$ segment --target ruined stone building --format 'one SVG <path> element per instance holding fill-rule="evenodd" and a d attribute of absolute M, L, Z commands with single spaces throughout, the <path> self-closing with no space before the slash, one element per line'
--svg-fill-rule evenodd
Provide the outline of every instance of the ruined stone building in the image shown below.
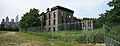
<path fill-rule="evenodd" d="M 54 6 L 56 7 L 48 8 L 46 14 L 45 12 L 46 16 L 42 16 L 38 18 L 41 18 L 41 20 L 46 17 L 47 19 L 46 18 L 46 23 L 45 30 L 48 31 L 61 31 L 61 29 L 64 30 L 62 29 L 67 30 L 72 29 L 73 27 L 69 25 L 73 23 L 74 25 L 75 22 L 79 22 L 81 21 L 77 20 L 77 18 L 73 16 L 74 11 L 64 7 L 60 6 Z M 76 24 L 79 25 L 81 24 Z M 68 28 L 69 28 L 70 29 L 68 29 Z M 76 28 L 74 28 L 74 29 L 75 29 Z"/>
<path fill-rule="evenodd" d="M 81 21 L 82 23 L 82 29 L 84 29 L 85 31 L 86 26 L 88 30 L 93 30 L 93 21 L 91 20 L 85 20 Z"/>
<path fill-rule="evenodd" d="M 85 28 L 81 26 L 84 26 L 82 24 L 84 23 L 80 22 L 82 21 L 73 16 L 74 12 L 74 11 L 64 7 L 60 6 L 54 6 L 56 7 L 48 8 L 46 13 L 44 14 L 47 16 L 42 15 L 40 18 L 39 16 L 40 20 L 41 20 L 45 18 L 46 16 L 47 20 L 46 18 L 46 24 L 45 22 L 46 26 L 45 24 L 45 30 L 48 31 L 61 31 L 63 27 L 65 31 L 66 30 L 72 30 L 73 29 L 74 30 L 79 29 L 83 29 Z M 91 27 L 88 28 L 91 29 Z"/>
<path fill-rule="evenodd" d="M 52 8 L 50 9 L 52 10 L 48 9 L 47 10 L 47 14 L 46 12 L 47 17 L 46 24 L 46 30 L 51 31 L 58 31 L 58 24 L 65 23 L 73 23 L 73 15 L 74 11 L 60 6 L 56 6 Z"/>

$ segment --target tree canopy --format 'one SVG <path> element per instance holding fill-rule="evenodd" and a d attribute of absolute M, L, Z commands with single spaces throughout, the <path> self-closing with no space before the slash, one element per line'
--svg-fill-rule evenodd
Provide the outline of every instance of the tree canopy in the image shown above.
<path fill-rule="evenodd" d="M 24 15 L 23 13 L 23 16 L 21 20 L 20 21 L 19 26 L 22 28 L 26 27 L 30 27 L 37 26 L 41 24 L 41 20 L 40 22 L 39 17 L 40 17 L 39 10 L 34 8 L 32 9 L 30 9 L 30 11 L 25 13 Z"/>
<path fill-rule="evenodd" d="M 106 10 L 106 13 L 100 14 L 100 18 L 98 20 L 100 21 L 98 22 L 106 25 L 108 26 L 105 26 L 106 31 L 106 35 L 118 41 L 120 41 L 120 31 L 119 33 L 120 29 L 120 0 L 113 0 L 108 3 L 108 4 L 110 7 L 114 7 L 110 10 Z"/>
<path fill-rule="evenodd" d="M 106 24 L 111 23 L 120 23 L 120 0 L 114 0 L 110 1 L 107 5 L 111 6 L 109 7 L 114 7 L 110 10 L 106 10 L 106 13 L 100 14 L 99 22 L 102 23 Z"/>

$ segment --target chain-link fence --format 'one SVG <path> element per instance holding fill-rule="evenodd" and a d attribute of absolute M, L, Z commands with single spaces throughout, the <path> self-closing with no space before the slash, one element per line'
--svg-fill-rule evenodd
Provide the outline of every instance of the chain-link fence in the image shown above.
<path fill-rule="evenodd" d="M 82 23 L 78 22 L 76 23 L 68 23 L 58 24 L 58 27 L 59 31 L 53 32 L 54 31 L 47 32 L 49 31 L 46 31 L 45 27 L 41 26 L 35 27 L 29 27 L 23 28 L 19 31 L 25 32 L 29 32 L 33 34 L 45 37 L 54 39 L 63 41 L 68 42 L 75 42 L 82 43 L 86 43 L 86 32 L 85 34 L 86 31 L 85 30 L 81 30 L 82 28 Z M 94 43 L 100 42 L 100 44 L 102 40 L 100 39 L 104 38 L 102 36 L 104 35 L 101 35 L 103 33 L 99 31 L 103 28 L 99 27 L 102 28 L 97 30 L 95 28 L 95 31 L 88 30 L 88 40 L 87 38 L 88 42 L 93 43 L 91 42 L 96 42 Z M 101 34 L 99 34 L 100 32 Z"/>
<path fill-rule="evenodd" d="M 104 38 L 106 45 L 107 46 L 120 46 L 120 42 L 117 41 L 113 39 L 106 36 Z"/>
<path fill-rule="evenodd" d="M 67 23 L 59 24 L 58 26 L 58 30 L 60 30 L 55 32 L 51 31 L 47 31 L 46 32 L 45 27 L 40 26 L 36 27 L 29 27 L 23 28 L 19 31 L 25 32 L 28 32 L 33 34 L 45 37 L 59 40 L 67 42 L 86 42 L 85 38 L 85 34 L 83 30 L 82 29 L 81 23 L 79 22 L 75 23 Z"/>
<path fill-rule="evenodd" d="M 82 23 L 78 22 L 74 23 L 63 23 L 56 25 L 58 27 L 56 28 L 59 32 L 60 31 L 73 30 L 82 30 Z M 20 31 L 27 32 L 35 32 L 44 31 L 48 31 L 45 29 L 49 29 L 47 27 L 43 26 L 39 26 L 35 27 L 30 27 L 20 28 Z M 51 29 L 53 28 L 54 29 L 53 27 L 49 26 L 51 27 Z M 52 31 L 54 30 L 51 30 Z"/>
<path fill-rule="evenodd" d="M 21 28 L 20 31 L 25 32 L 38 32 L 45 31 L 45 27 L 41 26 L 36 26 L 38 27 L 31 27 Z"/>
<path fill-rule="evenodd" d="M 82 23 L 80 22 L 77 22 L 73 23 L 64 23 L 58 24 L 58 29 L 59 31 L 70 30 L 81 30 L 82 28 Z"/>
<path fill-rule="evenodd" d="M 105 25 L 104 23 L 104 28 L 105 34 L 104 39 L 106 46 L 120 46 L 120 31 L 119 33 L 120 29 L 120 24 L 118 23 L 116 24 L 107 24 Z"/>
<path fill-rule="evenodd" d="M 74 30 L 70 30 L 68 31 L 64 31 L 50 32 L 37 32 L 32 34 L 44 37 L 49 38 L 56 40 L 60 40 L 66 42 L 71 42 L 84 43 L 86 42 L 86 38 L 85 37 L 84 31 L 78 30 L 76 30 L 72 31 Z M 89 38 L 90 38 L 90 37 L 89 36 Z M 89 40 L 90 42 L 90 39 Z"/>

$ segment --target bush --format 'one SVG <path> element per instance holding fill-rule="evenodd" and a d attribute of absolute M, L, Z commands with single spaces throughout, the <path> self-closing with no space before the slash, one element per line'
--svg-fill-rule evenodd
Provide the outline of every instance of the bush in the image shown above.
<path fill-rule="evenodd" d="M 111 28 L 111 29 L 107 34 L 107 36 L 114 39 L 115 40 L 119 41 L 120 43 L 120 26 L 118 26 Z"/>

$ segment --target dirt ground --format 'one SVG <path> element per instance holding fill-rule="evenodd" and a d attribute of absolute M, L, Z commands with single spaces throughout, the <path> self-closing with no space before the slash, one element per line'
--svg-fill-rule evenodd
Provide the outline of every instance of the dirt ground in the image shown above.
<path fill-rule="evenodd" d="M 21 35 L 16 34 L 16 32 L 3 32 L 5 33 L 1 33 L 0 36 L 0 46 L 45 46 L 45 44 L 41 43 L 43 42 L 32 40 L 27 40 L 20 36 Z M 88 44 L 88 46 L 105 46 L 105 44 Z M 78 44 L 78 46 L 86 46 L 86 44 Z"/>

